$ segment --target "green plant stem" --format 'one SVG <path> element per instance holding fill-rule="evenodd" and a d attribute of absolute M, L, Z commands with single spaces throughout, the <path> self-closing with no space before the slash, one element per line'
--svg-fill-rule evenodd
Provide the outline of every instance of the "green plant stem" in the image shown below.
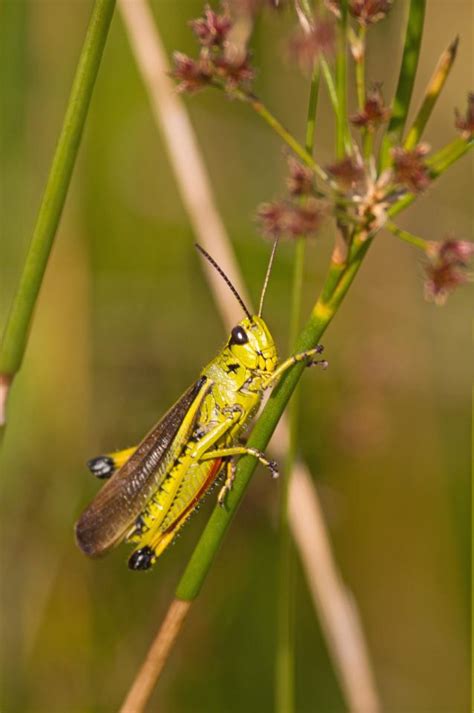
<path fill-rule="evenodd" d="M 320 60 L 321 69 L 323 77 L 325 81 L 327 87 L 330 100 L 336 117 L 339 115 L 339 106 L 338 99 L 335 82 L 330 68 L 326 59 L 322 56 Z"/>
<path fill-rule="evenodd" d="M 295 610 L 295 587 L 294 548 L 290 530 L 288 509 L 290 484 L 298 446 L 299 389 L 296 390 L 289 409 L 289 447 L 284 466 L 284 476 L 281 486 L 279 517 L 279 542 L 278 613 L 278 635 L 275 678 L 275 713 L 292 713 L 295 709 L 294 680 L 295 658 L 295 634 L 294 630 Z M 290 325 L 289 344 L 292 351 L 300 328 L 306 243 L 305 238 L 299 238 L 296 243 L 292 284 L 292 294 L 290 312 Z M 320 78 L 319 64 L 315 64 L 312 76 L 307 115 L 305 141 L 305 149 L 311 156 L 314 148 L 316 115 Z"/>
<path fill-rule="evenodd" d="M 295 648 L 294 615 L 295 598 L 294 585 L 294 550 L 289 523 L 288 508 L 290 483 L 298 446 L 299 389 L 296 390 L 289 407 L 289 446 L 284 465 L 279 507 L 278 600 L 278 617 L 276 666 L 275 675 L 275 713 L 291 713 L 295 710 L 294 689 Z M 300 237 L 296 244 L 293 274 L 290 325 L 290 349 L 292 349 L 298 333 L 301 316 L 302 294 L 306 240 Z"/>
<path fill-rule="evenodd" d="M 176 590 L 176 597 L 183 600 L 191 600 L 197 597 L 233 517 L 249 483 L 257 464 L 255 458 L 245 455 L 238 463 L 234 487 L 227 497 L 225 510 L 219 507 L 214 510 L 195 548 Z M 334 316 L 350 286 L 358 270 L 371 241 L 366 241 L 353 252 L 353 259 L 343 274 L 329 301 L 318 300 L 307 322 L 296 341 L 295 352 L 300 352 L 312 348 L 318 343 Z M 249 447 L 265 449 L 288 402 L 305 368 L 304 364 L 298 363 L 283 376 L 271 395 L 254 427 L 248 443 Z"/>
<path fill-rule="evenodd" d="M 312 169 L 319 178 L 328 183 L 329 183 L 329 177 L 325 170 L 317 163 L 313 157 L 297 140 L 279 121 L 257 97 L 238 90 L 233 94 L 237 97 L 249 104 L 252 108 L 272 129 L 293 151 L 306 165 Z"/>
<path fill-rule="evenodd" d="M 188 601 L 196 598 L 199 593 L 234 515 L 249 483 L 257 464 L 253 457 L 245 456 L 239 461 L 233 490 L 228 494 L 226 511 L 219 507 L 215 508 L 195 548 L 176 590 L 177 598 Z M 306 324 L 300 333 L 295 345 L 295 352 L 313 348 L 321 338 L 341 305 L 359 269 L 372 242 L 373 235 L 362 241 L 356 236 L 353 241 L 347 265 L 341 272 L 331 263 L 321 294 Z M 299 363 L 286 373 L 275 388 L 253 430 L 248 445 L 264 451 L 285 408 L 304 370 L 304 365 Z M 465 146 L 461 153 L 458 141 L 452 142 L 450 155 L 444 159 L 443 167 L 438 167 L 437 176 L 441 175 L 455 160 L 469 149 L 473 142 L 462 142 Z M 406 205 L 401 200 L 388 211 L 391 216 L 398 214 Z M 418 197 L 414 194 L 410 194 L 410 203 Z"/>
<path fill-rule="evenodd" d="M 360 55 L 355 63 L 355 69 L 356 83 L 357 97 L 359 112 L 364 110 L 366 98 L 365 75 L 366 71 L 365 67 L 366 51 L 366 28 L 364 25 L 360 25 L 358 35 L 359 46 L 357 49 Z"/>
<path fill-rule="evenodd" d="M 474 139 L 466 140 L 460 138 L 456 138 L 451 142 L 433 155 L 426 161 L 430 172 L 430 177 L 432 181 L 439 177 L 442 174 L 454 163 L 469 151 L 474 145 Z M 389 217 L 394 217 L 414 202 L 419 194 L 411 193 L 407 193 L 387 210 Z"/>
<path fill-rule="evenodd" d="M 340 7 L 341 18 L 338 24 L 337 41 L 336 66 L 336 90 L 338 101 L 338 109 L 336 117 L 336 154 L 339 159 L 343 158 L 346 152 L 350 153 L 352 150 L 348 125 L 347 112 L 347 38 L 348 16 L 348 0 L 341 0 Z"/>
<path fill-rule="evenodd" d="M 422 38 L 426 5 L 426 0 L 410 0 L 402 60 L 396 92 L 392 107 L 392 113 L 388 128 L 382 142 L 381 153 L 381 168 L 386 168 L 390 163 L 390 148 L 401 141 L 408 113 L 416 76 Z"/>
<path fill-rule="evenodd" d="M 35 307 L 65 201 L 81 138 L 93 90 L 115 5 L 115 0 L 96 0 L 79 61 L 57 147 L 54 155 L 32 238 L 23 270 L 4 334 L 0 351 L 0 375 L 11 379 L 20 368 L 27 344 L 29 331 Z"/>
<path fill-rule="evenodd" d="M 401 239 L 406 242 L 420 249 L 425 253 L 428 247 L 428 242 L 424 239 L 398 227 L 397 225 L 388 220 L 384 227 L 388 230 L 393 234 Z"/>
<path fill-rule="evenodd" d="M 448 77 L 455 60 L 459 41 L 459 37 L 457 37 L 442 54 L 434 73 L 425 91 L 424 99 L 404 142 L 404 147 L 408 150 L 412 149 L 416 146 L 420 139 Z"/>

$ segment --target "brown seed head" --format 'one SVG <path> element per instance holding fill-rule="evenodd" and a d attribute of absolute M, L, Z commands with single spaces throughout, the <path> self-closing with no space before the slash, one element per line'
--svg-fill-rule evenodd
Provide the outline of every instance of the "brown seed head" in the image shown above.
<path fill-rule="evenodd" d="M 188 22 L 200 44 L 205 47 L 222 47 L 232 26 L 232 21 L 227 6 L 222 5 L 222 13 L 218 14 L 211 9 L 207 4 L 204 10 L 203 17 Z"/>
<path fill-rule="evenodd" d="M 278 201 L 262 204 L 259 208 L 257 214 L 263 234 L 273 239 L 281 237 L 295 238 L 300 237 L 314 237 L 317 233 L 326 214 L 324 207 L 315 198 L 309 198 L 303 206 L 289 201 Z"/>
<path fill-rule="evenodd" d="M 356 126 L 362 128 L 367 128 L 373 132 L 381 123 L 388 121 L 390 114 L 390 109 L 384 105 L 383 97 L 379 86 L 375 85 L 367 94 L 364 109 L 357 113 L 353 114 L 350 118 L 351 123 Z"/>
<path fill-rule="evenodd" d="M 391 7 L 393 0 L 349 0 L 349 11 L 357 20 L 362 25 L 367 26 L 375 23 L 383 19 Z M 325 0 L 326 7 L 337 17 L 341 18 L 341 0 Z"/>
<path fill-rule="evenodd" d="M 406 150 L 400 147 L 393 148 L 391 152 L 394 164 L 394 179 L 396 183 L 404 185 L 411 191 L 416 193 L 424 190 L 430 185 L 430 179 L 427 165 L 424 160 L 424 156 L 429 152 L 429 146 L 426 144 L 420 144 L 412 150 Z"/>
<path fill-rule="evenodd" d="M 212 70 L 208 62 L 200 58 L 195 60 L 180 52 L 174 52 L 173 55 L 174 68 L 170 75 L 178 82 L 176 91 L 193 93 L 204 87 L 210 82 L 212 74 Z"/>
<path fill-rule="evenodd" d="M 317 57 L 321 54 L 328 56 L 334 52 L 335 44 L 335 31 L 334 22 L 328 19 L 315 21 L 309 33 L 300 28 L 296 31 L 290 39 L 288 45 L 288 50 L 289 54 L 299 65 L 302 71 L 306 72 L 311 70 Z"/>
<path fill-rule="evenodd" d="M 438 243 L 431 242 L 427 251 L 428 261 L 425 266 L 426 279 L 424 284 L 425 298 L 438 304 L 444 304 L 447 298 L 456 288 L 469 282 L 471 278 L 467 270 L 469 261 L 474 254 L 474 242 L 456 240 L 451 237 Z"/>
<path fill-rule="evenodd" d="M 366 176 L 363 162 L 359 156 L 346 156 L 345 158 L 326 167 L 326 170 L 335 181 L 339 189 L 346 192 L 356 189 L 365 179 Z"/>
<path fill-rule="evenodd" d="M 288 158 L 289 175 L 287 179 L 287 185 L 290 195 L 295 196 L 299 196 L 310 195 L 314 190 L 314 172 L 308 167 L 299 162 L 294 156 L 290 155 Z"/>

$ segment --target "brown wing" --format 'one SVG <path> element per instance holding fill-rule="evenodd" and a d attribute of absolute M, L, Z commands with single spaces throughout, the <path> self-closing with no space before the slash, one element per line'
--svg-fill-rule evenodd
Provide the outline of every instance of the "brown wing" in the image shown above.
<path fill-rule="evenodd" d="M 201 377 L 171 408 L 148 434 L 131 457 L 107 482 L 92 502 L 83 512 L 75 527 L 76 539 L 79 546 L 87 555 L 93 557 L 102 555 L 123 539 L 146 504 L 151 495 L 160 485 L 176 455 L 177 451 L 187 439 L 194 425 L 203 399 L 208 392 L 211 382 L 205 377 Z"/>

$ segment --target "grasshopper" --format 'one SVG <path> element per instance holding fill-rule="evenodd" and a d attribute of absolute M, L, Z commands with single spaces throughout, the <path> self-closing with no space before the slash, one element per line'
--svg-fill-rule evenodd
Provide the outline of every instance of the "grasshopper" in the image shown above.
<path fill-rule="evenodd" d="M 278 477 L 278 465 L 259 450 L 242 445 L 240 437 L 260 405 L 264 392 L 274 386 L 283 373 L 297 362 L 326 365 L 325 361 L 314 359 L 324 349 L 319 345 L 312 349 L 292 356 L 279 365 L 274 340 L 261 314 L 276 247 L 274 243 L 261 294 L 258 315 L 252 315 L 228 277 L 208 253 L 197 244 L 198 249 L 222 277 L 242 307 L 246 317 L 233 328 L 225 346 L 203 370 L 197 380 L 164 415 L 138 446 L 92 459 L 87 465 L 95 476 L 109 479 L 92 502 L 83 512 L 75 527 L 77 543 L 83 552 L 92 557 L 100 556 L 125 540 L 136 546 L 128 561 L 132 570 L 148 570 L 168 546 L 219 476 L 225 472 L 225 481 L 218 494 L 218 504 L 225 507 L 225 497 L 232 487 L 235 475 L 235 459 L 243 455 L 251 455 L 270 470 L 273 477 Z"/>

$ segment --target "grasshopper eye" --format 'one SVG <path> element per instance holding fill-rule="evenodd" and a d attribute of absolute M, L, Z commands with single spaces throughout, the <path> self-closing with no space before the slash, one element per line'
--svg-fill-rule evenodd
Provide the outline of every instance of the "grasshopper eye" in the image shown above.
<path fill-rule="evenodd" d="M 232 329 L 231 334 L 230 344 L 238 344 L 242 345 L 248 342 L 248 337 L 245 331 L 242 327 L 238 326 Z"/>

